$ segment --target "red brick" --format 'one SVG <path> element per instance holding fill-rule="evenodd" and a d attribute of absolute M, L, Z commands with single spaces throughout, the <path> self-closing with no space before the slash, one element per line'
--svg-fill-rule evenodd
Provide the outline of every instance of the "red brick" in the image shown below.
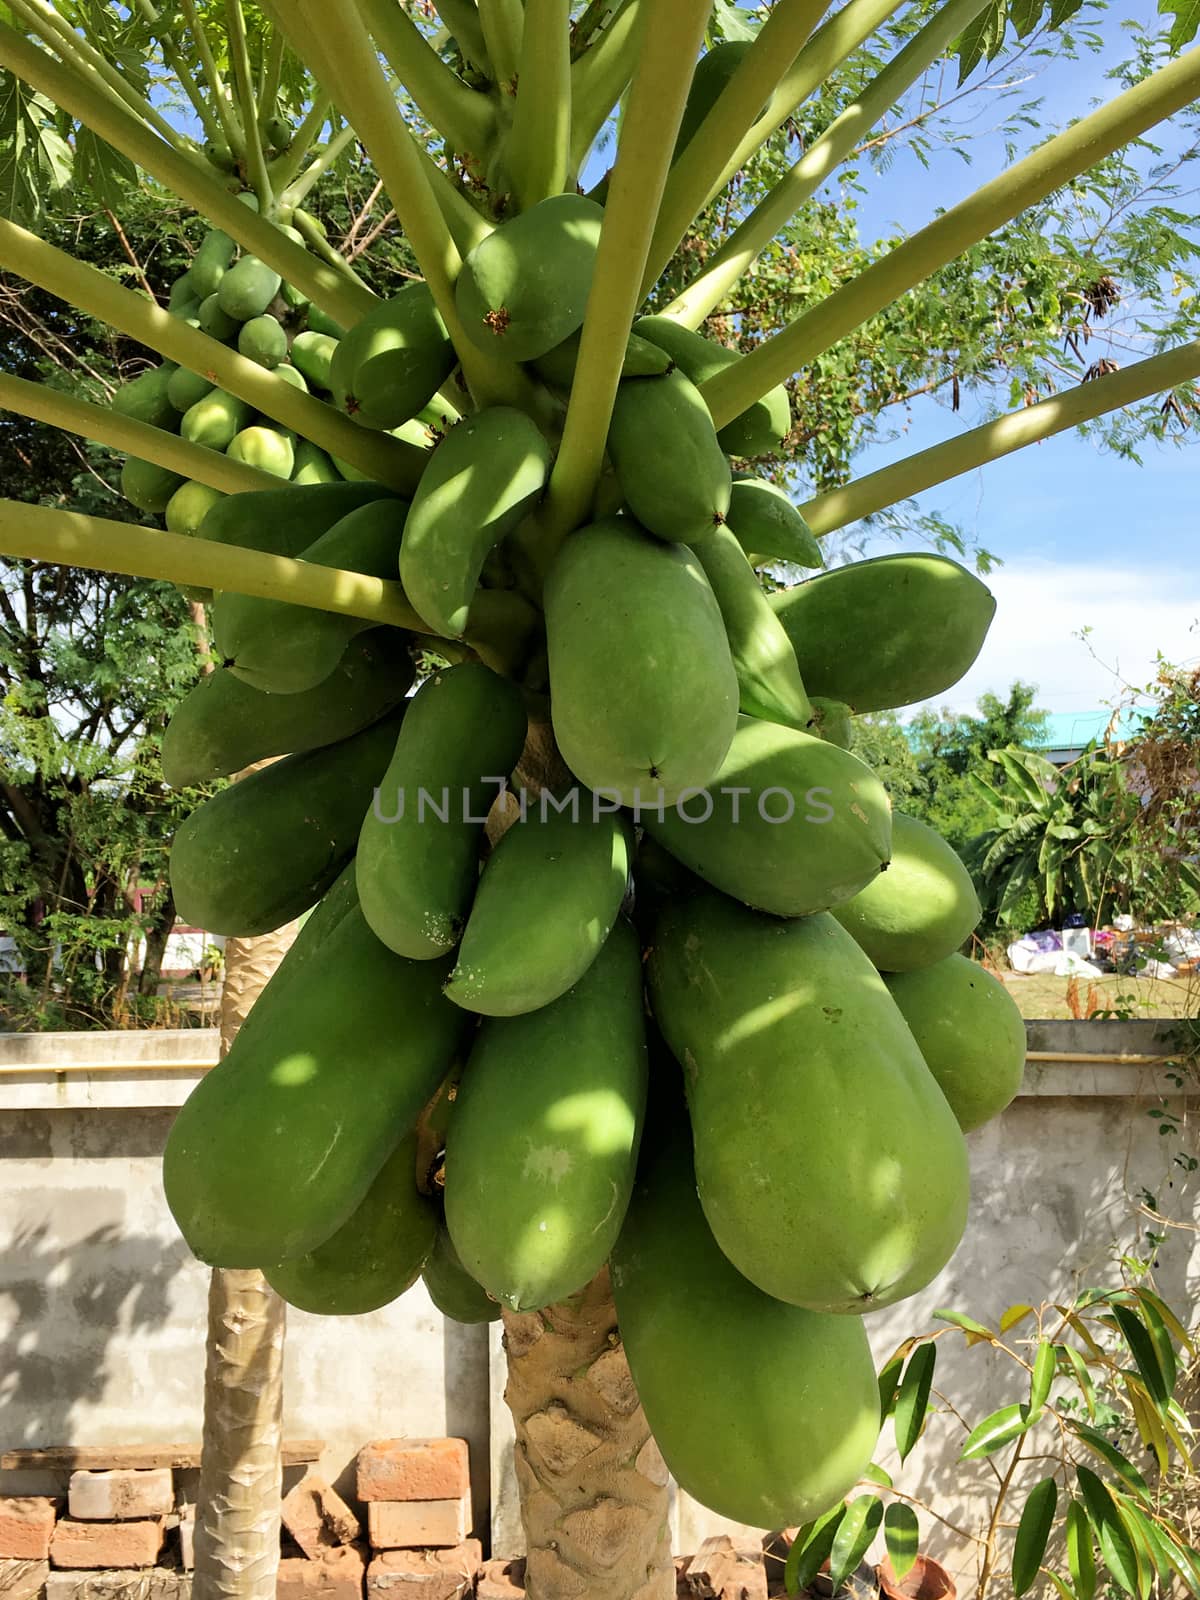
<path fill-rule="evenodd" d="M 325 1551 L 319 1559 L 282 1559 L 279 1564 L 275 1593 L 277 1600 L 307 1600 L 311 1596 L 321 1596 L 328 1600 L 362 1600 L 365 1566 L 365 1556 L 360 1546 L 342 1545 Z"/>
<path fill-rule="evenodd" d="M 39 1561 L 47 1559 L 56 1516 L 56 1502 L 50 1497 L 18 1497 L 14 1498 L 0 1498 L 0 1558 Z"/>
<path fill-rule="evenodd" d="M 70 1517 L 85 1520 L 138 1520 L 170 1514 L 174 1508 L 174 1489 L 172 1471 L 168 1468 L 144 1470 L 82 1470 L 71 1473 L 68 1491 L 68 1510 Z"/>
<path fill-rule="evenodd" d="M 368 1537 L 372 1548 L 381 1550 L 400 1549 L 417 1550 L 436 1547 L 447 1548 L 460 1545 L 470 1532 L 470 1511 L 466 1500 L 457 1499 L 428 1501 L 373 1501 L 368 1503 Z"/>
<path fill-rule="evenodd" d="M 482 1547 L 479 1541 L 471 1540 L 452 1550 L 415 1551 L 411 1550 L 389 1551 L 376 1556 L 367 1569 L 366 1600 L 462 1600 L 473 1593 L 475 1579 L 482 1562 Z"/>
<path fill-rule="evenodd" d="M 56 1525 L 50 1546 L 50 1560 L 55 1567 L 77 1569 L 139 1568 L 154 1566 L 163 1543 L 163 1524 L 159 1519 L 118 1522 L 90 1522 L 62 1519 Z"/>
<path fill-rule="evenodd" d="M 469 1446 L 464 1439 L 441 1438 L 437 1439 L 396 1439 L 376 1441 L 360 1450 L 357 1460 L 357 1494 L 362 1501 L 422 1501 L 449 1500 L 470 1496 Z"/>
<path fill-rule="evenodd" d="M 283 1500 L 281 1511 L 283 1525 L 307 1557 L 318 1559 L 327 1551 L 350 1544 L 361 1537 L 362 1529 L 358 1518 L 335 1491 L 314 1472 L 308 1472 Z"/>
<path fill-rule="evenodd" d="M 492 1560 L 484 1564 L 477 1581 L 476 1600 L 525 1600 L 525 1562 L 522 1557 L 511 1560 Z"/>

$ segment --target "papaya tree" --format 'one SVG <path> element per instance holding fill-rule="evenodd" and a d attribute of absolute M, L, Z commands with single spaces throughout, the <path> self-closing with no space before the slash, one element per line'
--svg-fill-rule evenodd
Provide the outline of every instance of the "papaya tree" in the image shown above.
<path fill-rule="evenodd" d="M 735 348 L 743 285 L 825 180 L 925 72 L 954 50 L 966 71 L 1001 50 L 1010 18 L 1000 0 L 916 6 L 907 33 L 751 209 L 739 207 L 739 176 L 898 10 L 893 0 L 854 0 L 826 19 L 815 0 L 780 0 L 762 15 L 708 0 L 442 0 L 420 25 L 397 0 L 316 1 L 140 4 L 100 23 L 89 6 L 10 0 L 0 39 L 26 142 L 52 179 L 72 147 L 109 171 L 127 162 L 204 215 L 212 227 L 163 309 L 10 219 L 0 221 L 0 265 L 163 358 L 105 409 L 0 379 L 0 404 L 126 452 L 125 493 L 166 529 L 5 501 L 0 546 L 10 556 L 170 581 L 210 607 L 217 668 L 183 704 L 166 738 L 173 782 L 283 757 L 203 803 L 176 832 L 170 878 L 182 916 L 237 940 L 263 937 L 312 911 L 225 1057 L 181 1110 L 163 1161 L 167 1201 L 196 1256 L 230 1272 L 260 1272 L 288 1303 L 334 1316 L 386 1305 L 420 1277 L 448 1316 L 504 1318 L 531 1595 L 650 1600 L 675 1591 L 666 1515 L 670 1475 L 713 1510 L 761 1527 L 813 1522 L 835 1510 L 869 1465 L 881 1417 L 863 1317 L 922 1289 L 952 1256 L 967 1216 L 966 1127 L 1000 1111 L 1015 1086 L 1014 1062 L 969 1052 L 982 1081 L 963 1086 L 907 1020 L 896 976 L 919 971 L 926 1018 L 948 997 L 965 1042 L 994 1027 L 1004 994 L 966 981 L 957 953 L 980 914 L 967 873 L 936 831 L 892 811 L 878 774 L 850 751 L 854 719 L 944 693 L 977 658 L 995 609 L 986 585 L 954 560 L 918 549 L 833 569 L 769 596 L 761 574 L 772 562 L 817 572 L 823 537 L 1014 450 L 1164 394 L 1185 414 L 1200 370 L 1200 343 L 1179 341 L 796 504 L 762 465 L 786 461 L 796 383 L 897 303 L 1191 103 L 1200 91 L 1200 49 L 1160 62 L 911 236 L 813 294 L 748 351 Z M 312 189 L 354 141 L 367 150 L 416 269 L 370 285 L 305 205 Z M 729 238 L 666 289 L 697 217 L 732 187 Z M 193 115 L 172 120 L 139 62 L 161 61 Z M 588 160 L 603 139 L 615 139 L 609 172 Z M 1025 36 L 1042 14 L 1025 5 L 1010 20 Z"/>

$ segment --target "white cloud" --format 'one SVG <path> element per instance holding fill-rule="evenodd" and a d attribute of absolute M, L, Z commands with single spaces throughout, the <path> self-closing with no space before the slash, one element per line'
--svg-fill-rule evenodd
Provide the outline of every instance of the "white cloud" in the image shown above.
<path fill-rule="evenodd" d="M 964 679 L 935 703 L 970 712 L 983 691 L 1004 693 L 1016 677 L 1038 685 L 1038 704 L 1048 711 L 1080 711 L 1100 708 L 1122 698 L 1126 685 L 1141 687 L 1153 678 L 1156 653 L 1178 664 L 1200 660 L 1200 571 L 1182 547 L 1177 568 L 1104 565 L 1019 558 L 994 571 L 986 581 L 997 597 L 997 613 L 981 656 Z M 1090 628 L 1086 641 L 1078 636 Z"/>

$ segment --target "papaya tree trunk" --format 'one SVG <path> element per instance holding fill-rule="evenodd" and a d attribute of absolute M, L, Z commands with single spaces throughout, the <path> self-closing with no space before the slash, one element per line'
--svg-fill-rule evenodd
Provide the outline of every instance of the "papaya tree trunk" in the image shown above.
<path fill-rule="evenodd" d="M 201 1471 L 195 1537 L 194 1600 L 274 1600 L 279 1555 L 282 1463 L 282 1378 L 286 1307 L 257 1270 L 214 1270 L 210 1279 Z M 295 924 L 254 940 L 228 940 L 220 1015 L 221 1055 L 225 1056 L 250 1009 L 294 939 Z"/>
<path fill-rule="evenodd" d="M 668 1471 L 644 1417 L 622 1347 L 607 1269 L 570 1301 L 529 1313 L 503 1313 L 508 1373 L 505 1397 L 516 1426 L 515 1466 L 527 1543 L 527 1593 L 530 1600 L 674 1600 L 675 1578 L 668 1522 Z"/>

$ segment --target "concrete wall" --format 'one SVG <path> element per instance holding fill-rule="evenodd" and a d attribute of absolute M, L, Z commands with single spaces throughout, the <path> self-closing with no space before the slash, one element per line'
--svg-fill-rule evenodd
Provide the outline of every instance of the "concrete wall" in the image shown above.
<path fill-rule="evenodd" d="M 211 1035 L 185 1034 L 0 1037 L 0 1449 L 22 1444 L 180 1442 L 199 1438 L 206 1272 L 188 1257 L 163 1203 L 157 1167 L 173 1111 L 216 1052 Z M 1009 1303 L 1065 1296 L 1087 1283 L 1114 1283 L 1121 1254 L 1143 1254 L 1149 1220 L 1136 1209 L 1145 1192 L 1174 1220 L 1195 1222 L 1200 1214 L 1200 1185 L 1174 1161 L 1185 1145 L 1194 1149 L 1192 1085 L 1165 1067 L 1122 1063 L 1120 1056 L 1158 1056 L 1171 1046 L 1153 1024 L 1031 1024 L 1031 1052 L 1107 1056 L 1106 1061 L 1030 1062 L 1022 1095 L 1002 1118 L 972 1136 L 973 1206 L 967 1236 L 951 1267 L 922 1295 L 868 1320 L 873 1345 L 881 1362 L 905 1336 L 929 1329 L 933 1310 L 946 1305 L 992 1322 Z M 419 1287 L 384 1312 L 341 1322 L 291 1313 L 287 1361 L 286 1436 L 326 1440 L 325 1472 L 342 1476 L 362 1441 L 385 1435 L 462 1434 L 472 1443 L 479 1528 L 491 1513 L 498 1551 L 515 1554 L 519 1535 L 511 1470 L 511 1432 L 502 1399 L 503 1365 L 496 1331 L 444 1325 Z M 966 1529 L 978 1527 L 987 1508 L 988 1470 L 956 1467 L 962 1432 L 948 1416 L 935 1419 L 929 1435 L 895 1481 Z M 955 1337 L 940 1344 L 938 1388 L 974 1421 L 1016 1395 L 1008 1365 Z M 1200 1235 L 1179 1227 L 1157 1251 L 1156 1282 L 1167 1299 L 1194 1321 L 1200 1278 Z M 678 1549 L 690 1550 L 722 1523 L 682 1496 L 676 1508 Z M 973 1550 L 940 1529 L 929 1545 L 969 1583 Z M 0 1473 L 0 1493 L 53 1488 L 52 1480 Z M 1164 1138 L 1148 1110 L 1166 1107 L 1179 1116 L 1181 1132 Z M 879 1459 L 894 1466 L 889 1429 Z"/>

